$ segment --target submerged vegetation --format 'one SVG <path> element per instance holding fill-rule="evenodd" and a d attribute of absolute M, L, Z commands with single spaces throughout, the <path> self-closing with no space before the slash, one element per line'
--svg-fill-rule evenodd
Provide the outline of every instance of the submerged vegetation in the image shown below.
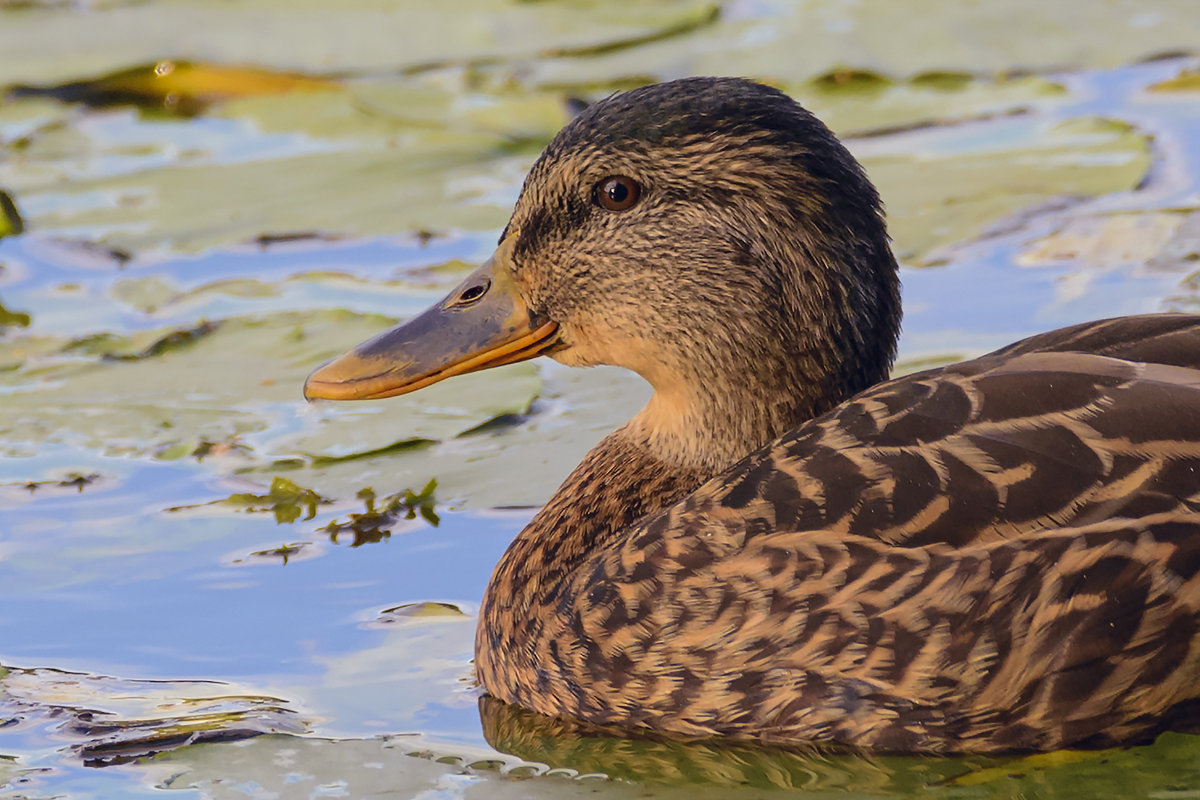
<path fill-rule="evenodd" d="M 369 543 L 378 542 L 389 536 L 393 527 L 401 520 L 413 520 L 418 516 L 436 528 L 441 520 L 435 510 L 434 493 L 437 487 L 437 479 L 431 479 L 420 492 L 408 490 L 386 496 L 377 502 L 374 489 L 366 488 L 359 491 L 356 496 L 365 503 L 365 512 L 351 513 L 345 521 L 333 520 L 323 529 L 330 534 L 330 540 L 337 544 L 341 535 L 348 534 L 352 536 L 350 547 L 357 547 Z"/>
<path fill-rule="evenodd" d="M 222 502 L 250 512 L 272 512 L 277 523 L 282 524 L 295 522 L 304 514 L 303 519 L 310 520 L 316 516 L 318 504 L 329 503 L 328 499 L 323 498 L 311 489 L 303 488 L 288 479 L 276 476 L 272 481 L 269 491 L 265 494 L 243 493 L 235 493 Z"/>

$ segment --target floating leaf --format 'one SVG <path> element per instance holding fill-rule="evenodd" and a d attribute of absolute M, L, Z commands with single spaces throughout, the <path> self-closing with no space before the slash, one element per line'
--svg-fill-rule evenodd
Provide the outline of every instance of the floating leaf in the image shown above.
<path fill-rule="evenodd" d="M 114 298 L 144 313 L 150 313 L 167 304 L 179 294 L 179 289 L 169 281 L 158 276 L 122 279 L 113 284 L 111 292 Z"/>
<path fill-rule="evenodd" d="M 873 139 L 851 144 L 880 190 L 888 211 L 889 226 L 899 256 L 917 264 L 937 263 L 943 256 L 941 249 L 975 238 L 992 224 L 1036 204 L 1063 197 L 1088 197 L 1131 189 L 1139 184 L 1151 164 L 1148 136 L 1123 123 L 1098 118 L 1075 118 L 1052 126 L 1033 119 L 1013 119 L 984 130 L 932 129 L 909 134 L 901 141 Z M 1002 124 L 1004 129 L 1003 144 L 997 144 Z"/>
<path fill-rule="evenodd" d="M 155 455 L 159 460 L 170 461 L 182 459 L 191 455 L 196 449 L 197 443 L 193 441 L 186 441 L 167 446 L 159 450 Z"/>
<path fill-rule="evenodd" d="M 234 687 L 217 681 L 139 681 L 50 669 L 13 669 L 0 675 L 0 715 L 7 713 L 57 720 L 58 735 L 73 742 L 73 749 L 88 765 L 97 766 L 126 762 L 196 743 L 239 740 L 270 733 L 305 733 L 308 724 L 282 699 L 239 692 Z"/>
<path fill-rule="evenodd" d="M 32 318 L 30 314 L 23 312 L 15 312 L 9 310 L 0 302 L 0 329 L 7 327 L 27 327 L 31 324 Z"/>
<path fill-rule="evenodd" d="M 845 69 L 836 69 L 812 79 L 809 85 L 822 92 L 872 93 L 877 94 L 894 83 L 880 74 L 867 70 Z"/>
<path fill-rule="evenodd" d="M 288 524 L 300 520 L 302 513 L 305 521 L 316 516 L 318 506 L 331 502 L 311 489 L 302 487 L 283 477 L 277 476 L 272 480 L 269 490 L 261 495 L 250 492 L 235 493 L 226 498 L 195 505 L 171 507 L 167 511 L 178 512 L 213 506 L 227 506 L 250 513 L 272 512 L 277 524 Z M 256 552 L 251 555 L 283 555 L 286 564 L 286 553 L 277 550 Z M 298 546 L 284 545 L 285 548 Z M 288 552 L 298 552 L 294 549 Z"/>
<path fill-rule="evenodd" d="M 38 481 L 26 481 L 20 485 L 32 493 L 45 487 L 74 488 L 81 494 L 85 487 L 89 486 L 100 478 L 99 473 L 91 472 L 87 473 L 71 472 L 62 478 Z"/>
<path fill-rule="evenodd" d="M 193 327 L 170 332 L 153 341 L 150 345 L 136 352 L 105 352 L 102 357 L 107 360 L 120 361 L 137 361 L 156 358 L 168 353 L 191 345 L 216 331 L 218 327 L 218 323 L 204 321 Z"/>
<path fill-rule="evenodd" d="M 36 220 L 41 228 L 99 228 L 110 242 L 130 251 L 162 247 L 190 251 L 236 241 L 250 241 L 270 230 L 311 228 L 349 236 L 451 227 L 471 230 L 502 227 L 529 161 L 565 120 L 559 93 L 475 95 L 476 102 L 452 107 L 445 95 L 402 84 L 353 84 L 347 93 L 250 98 L 225 107 L 224 114 L 254 121 L 253 138 L 287 137 L 270 159 L 230 163 L 170 158 L 149 169 L 66 182 L 53 188 L 54 196 L 34 195 L 45 212 Z M 1017 210 L 1050 197 L 1099 193 L 1135 186 L 1150 160 L 1144 136 L 1129 130 L 1055 131 L 1035 118 L 999 123 L 1005 135 L 973 128 L 944 130 L 945 123 L 1005 115 L 1062 98 L 1062 87 L 1041 77 L 975 80 L 964 86 L 931 78 L 912 82 L 868 81 L 886 96 L 886 102 L 865 99 L 857 94 L 797 84 L 786 87 L 841 133 L 867 132 L 876 137 L 864 143 L 850 142 L 882 189 L 901 252 L 922 261 L 930 250 L 970 237 Z M 290 151 L 296 132 L 338 143 L 336 147 Z M 880 132 L 927 125 L 927 139 L 884 140 Z M 48 142 L 43 157 L 57 161 L 64 144 Z M 43 152 L 36 143 L 28 158 L 35 163 Z M 69 144 L 70 149 L 88 152 L 89 142 Z M 85 205 L 73 201 L 77 197 L 97 198 Z M 141 301 L 145 308 L 161 297 Z"/>
<path fill-rule="evenodd" d="M 1164 250 L 1179 229 L 1185 217 L 1181 213 L 1149 212 L 1073 218 L 1064 227 L 1036 241 L 1022 251 L 1017 258 L 1017 263 L 1023 266 L 1054 266 L 1066 263 L 1077 263 L 1087 269 L 1108 269 L 1125 266 L 1137 266 L 1148 263 Z"/>
<path fill-rule="evenodd" d="M 194 115 L 213 103 L 250 96 L 334 90 L 340 88 L 337 83 L 294 73 L 281 73 L 253 67 L 236 67 L 165 60 L 151 64 L 127 69 L 96 79 L 69 82 L 54 86 L 16 86 L 10 91 L 13 97 L 48 97 L 64 102 L 82 103 L 98 107 L 129 104 L 184 115 Z"/>
<path fill-rule="evenodd" d="M 269 491 L 265 494 L 236 493 L 221 502 L 242 508 L 249 512 L 272 512 L 278 524 L 297 522 L 303 512 L 305 521 L 316 516 L 318 504 L 330 502 L 310 489 L 301 487 L 286 478 L 276 476 L 272 481 Z"/>
<path fill-rule="evenodd" d="M 364 501 L 365 511 L 361 513 L 351 513 L 346 521 L 333 520 L 323 529 L 330 534 L 331 541 L 338 543 L 340 535 L 350 533 L 353 537 L 350 546 L 356 547 L 369 543 L 376 543 L 390 536 L 392 528 L 401 520 L 412 520 L 419 516 L 435 527 L 441 522 L 435 510 L 435 493 L 437 482 L 434 478 L 419 493 L 408 489 L 386 497 L 377 505 L 374 489 L 366 488 L 359 491 L 358 498 Z"/>
<path fill-rule="evenodd" d="M 1182 71 L 1173 78 L 1153 84 L 1149 87 L 1149 91 L 1160 92 L 1183 92 L 1200 91 L 1200 70 L 1193 69 Z"/>
<path fill-rule="evenodd" d="M 0 238 L 23 233 L 25 228 L 23 220 L 12 198 L 7 192 L 0 190 Z"/>
<path fill-rule="evenodd" d="M 551 47 L 543 50 L 541 55 L 546 58 L 565 57 L 589 57 L 624 51 L 641 45 L 670 39 L 694 32 L 718 21 L 720 17 L 720 6 L 714 3 L 703 5 L 676 21 L 670 23 L 661 28 L 638 35 L 614 39 L 594 44 Z"/>
<path fill-rule="evenodd" d="M 973 74 L 965 72 L 934 71 L 924 72 L 914 76 L 910 81 L 910 86 L 933 89 L 944 92 L 958 92 L 968 90 L 973 83 L 978 82 L 978 78 Z"/>
<path fill-rule="evenodd" d="M 256 559 L 279 559 L 285 567 L 293 559 L 313 546 L 308 542 L 298 542 L 296 543 L 287 543 L 274 548 L 250 552 L 250 557 Z"/>
<path fill-rule="evenodd" d="M 404 604 L 383 610 L 375 622 L 383 624 L 392 624 L 414 619 L 441 618 L 463 618 L 467 616 L 460 607 L 450 603 L 429 601 Z"/>
<path fill-rule="evenodd" d="M 148 331 L 129 336 L 106 334 L 60 344 L 58 353 L 45 353 L 45 345 L 21 358 L 29 345 L 0 338 L 0 364 L 16 362 L 19 366 L 0 372 L 0 386 L 9 390 L 0 406 L 0 449 L 27 443 L 67 442 L 104 453 L 151 456 L 205 457 L 217 447 L 243 461 L 252 458 L 269 470 L 275 458 L 329 458 L 336 461 L 416 439 L 447 440 L 500 415 L 525 412 L 542 387 L 535 366 L 520 363 L 432 388 L 418 397 L 307 410 L 300 393 L 305 376 L 317 365 L 385 328 L 392 320 L 338 311 L 314 311 L 230 319 L 171 330 Z"/>

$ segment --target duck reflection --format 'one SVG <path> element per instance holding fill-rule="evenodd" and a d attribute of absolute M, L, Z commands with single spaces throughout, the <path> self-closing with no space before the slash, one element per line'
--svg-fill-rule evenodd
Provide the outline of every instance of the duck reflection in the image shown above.
<path fill-rule="evenodd" d="M 479 699 L 480 716 L 486 741 L 498 751 L 555 768 L 567 768 L 582 774 L 601 773 L 613 779 L 649 785 L 687 785 L 755 789 L 886 791 L 890 794 L 918 793 L 932 785 L 949 783 L 960 777 L 1004 763 L 998 758 L 944 758 L 913 756 L 886 756 L 851 750 L 711 739 L 701 740 L 674 740 L 639 734 L 629 730 L 598 727 L 574 720 L 546 717 L 486 696 Z"/>

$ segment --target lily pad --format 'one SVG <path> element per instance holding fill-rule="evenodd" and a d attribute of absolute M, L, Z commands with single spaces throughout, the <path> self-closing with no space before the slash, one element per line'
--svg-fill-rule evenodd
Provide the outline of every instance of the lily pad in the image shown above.
<path fill-rule="evenodd" d="M 593 445 L 639 410 L 649 397 L 650 389 L 638 376 L 618 368 L 570 369 L 542 362 L 544 385 L 530 413 L 520 417 L 519 424 L 499 425 L 437 441 L 421 440 L 375 452 L 366 458 L 307 458 L 297 456 L 318 441 L 324 452 L 346 452 L 351 456 L 376 443 L 394 440 L 372 434 L 374 422 L 356 419 L 359 403 L 343 403 L 331 409 L 326 428 L 295 441 L 269 431 L 245 437 L 266 460 L 230 465 L 246 477 L 264 481 L 278 472 L 329 497 L 352 497 L 363 486 L 373 486 L 382 494 L 424 484 L 432 477 L 437 479 L 439 496 L 455 507 L 534 507 L 543 503 Z M 393 415 L 392 405 L 411 397 L 418 406 L 429 393 L 439 391 L 441 398 L 454 398 L 460 391 L 467 394 L 458 402 L 469 402 L 473 379 L 486 379 L 488 372 L 449 380 L 411 396 L 378 401 L 372 414 Z M 394 436 L 419 417 L 395 407 Z M 445 400 L 439 399 L 428 407 L 427 413 Z"/>
<path fill-rule="evenodd" d="M 208 741 L 230 741 L 270 733 L 303 733 L 308 725 L 284 700 L 240 691 L 234 686 L 215 681 L 140 681 L 47 669 L 13 669 L 0 678 L 0 711 L 57 720 L 60 735 L 72 741 L 75 750 L 85 763 L 95 766 L 116 763 L 157 754 L 176 747 Z"/>
<path fill-rule="evenodd" d="M 9 449 L 32 443 L 67 442 L 104 453 L 152 456 L 173 447 L 201 441 L 222 442 L 243 436 L 255 454 L 306 459 L 317 455 L 338 458 L 411 438 L 448 439 L 499 415 L 523 413 L 542 387 L 534 367 L 526 363 L 464 378 L 448 392 L 444 386 L 423 392 L 421 399 L 358 404 L 333 412 L 307 412 L 299 395 L 303 379 L 312 368 L 383 328 L 389 320 L 333 311 L 277 314 L 261 318 L 238 318 L 193 328 L 128 336 L 106 336 L 59 346 L 57 354 L 28 356 L 18 368 L 0 373 L 0 386 L 9 389 L 0 408 L 0 437 Z M 0 363 L 20 356 L 21 341 L 0 341 Z M 236 461 L 245 460 L 245 450 L 232 450 L 228 455 Z"/>
<path fill-rule="evenodd" d="M 558 126 L 549 118 L 535 130 L 496 132 L 450 117 L 445 127 L 402 125 L 387 136 L 359 115 L 358 129 L 349 121 L 323 135 L 348 137 L 347 148 L 240 164 L 212 164 L 204 160 L 70 184 L 75 196 L 146 199 L 131 203 L 71 204 L 42 195 L 39 202 L 58 209 L 39 217 L 39 226 L 103 230 L 107 242 L 133 251 L 164 247 L 195 250 L 233 241 L 249 241 L 265 230 L 308 227 L 359 235 L 432 228 L 493 229 L 502 226 L 534 151 L 506 154 L 503 143 L 533 137 L 539 147 Z M 1090 196 L 1134 187 L 1150 165 L 1147 139 L 1133 128 L 1085 119 L 1057 127 L 1034 117 L 950 128 L 934 127 L 905 134 L 850 142 L 883 192 L 900 254 L 924 263 L 936 248 L 971 237 L 1021 208 L 1059 196 Z M 269 130 L 272 113 L 324 120 L 316 95 L 242 104 L 241 111 L 257 114 L 260 130 Z M 935 90 L 909 87 L 903 89 L 916 99 L 902 114 L 875 118 L 881 125 L 937 120 L 937 101 L 918 102 Z M 869 110 L 834 97 L 826 108 L 848 126 L 867 125 Z M 964 106 L 985 113 L 1018 97 L 1051 89 L 1027 83 L 1006 100 L 984 93 Z M 138 301 L 144 308 L 162 300 L 162 289 Z M 491 112 L 504 117 L 505 103 L 497 103 Z"/>
<path fill-rule="evenodd" d="M 112 294 L 114 298 L 144 313 L 152 312 L 169 303 L 179 294 L 179 290 L 169 281 L 159 276 L 149 276 L 142 278 L 133 278 L 118 280 L 112 287 Z"/>
<path fill-rule="evenodd" d="M 1128 125 L 1095 118 L 1076 118 L 1060 124 L 1031 119 L 1016 119 L 977 128 L 932 129 L 881 139 L 869 139 L 850 143 L 883 195 L 898 256 L 916 265 L 936 263 L 945 256 L 938 250 L 973 238 L 995 223 L 1027 207 L 1064 197 L 1089 197 L 1132 189 L 1140 182 L 1151 164 L 1149 137 Z"/>
<path fill-rule="evenodd" d="M 925 127 L 957 125 L 1029 112 L 1063 102 L 1067 90 L 1061 85 L 1042 77 L 1029 75 L 1012 77 L 982 78 L 960 73 L 923 74 L 907 81 L 878 80 L 863 86 L 859 80 L 848 84 L 814 82 L 782 85 L 785 90 L 842 136 L 880 135 Z"/>
<path fill-rule="evenodd" d="M 328 152 L 311 152 L 248 163 L 215 163 L 202 159 L 148 171 L 73 183 L 71 195 L 103 199 L 95 203 L 67 203 L 64 197 L 33 194 L 49 210 L 37 220 L 40 227 L 97 231 L 108 245 L 134 251 L 173 249 L 194 252 L 225 244 L 251 241 L 266 231 L 314 227 L 347 235 L 376 235 L 432 227 L 476 229 L 499 228 L 506 219 L 512 196 L 494 197 L 498 175 L 511 174 L 513 184 L 529 159 L 521 158 L 508 170 L 502 162 L 513 157 L 486 153 L 498 138 L 432 132 L 405 137 L 403 146 L 382 139 Z"/>
<path fill-rule="evenodd" d="M 17 189 L 40 228 L 101 239 L 127 252 L 174 250 L 193 252 L 291 229 L 354 236 L 429 229 L 496 229 L 502 225 L 529 161 L 565 120 L 564 91 L 600 96 L 614 89 L 691 72 L 728 73 L 709 58 L 739 65 L 737 72 L 779 82 L 844 134 L 869 133 L 1005 116 L 1061 101 L 1063 88 L 1039 76 L 1009 77 L 1024 62 L 1010 59 L 994 69 L 943 54 L 961 49 L 957 37 L 900 59 L 895 47 L 826 48 L 828 39 L 911 41 L 898 34 L 922 18 L 909 8 L 811 18 L 791 7 L 745 8 L 715 18 L 710 4 L 679 2 L 610 12 L 591 6 L 509 6 L 479 2 L 493 16 L 477 27 L 456 25 L 443 13 L 395 4 L 396 19 L 410 18 L 411 26 L 399 30 L 386 49 L 390 59 L 400 57 L 407 73 L 342 78 L 337 92 L 270 94 L 280 87 L 264 77 L 247 90 L 224 90 L 220 118 L 199 121 L 207 134 L 197 139 L 194 128 L 108 118 L 83 126 L 67 120 L 25 131 L 22 158 L 0 166 L 0 179 Z M 984 225 L 1039 197 L 984 162 L 943 198 L 951 235 L 980 228 L 954 221 L 970 216 Z M 194 39 L 232 63 L 246 63 L 235 24 L 274 7 L 260 0 L 184 31 L 181 48 Z M 1096 25 L 1126 26 L 1131 18 L 1160 35 L 1121 34 L 1121 46 L 1145 47 L 1192 24 L 1171 3 L 1150 17 L 1120 3 L 1097 12 Z M 169 3 L 117 8 L 93 15 L 92 26 L 138 22 L 181 29 L 181 20 L 210 13 L 201 5 Z M 359 36 L 356 51 L 304 66 L 256 48 L 255 59 L 282 69 L 355 68 L 343 59 L 376 58 Z M 961 30 L 1000 25 L 987 10 L 929 1 L 929 13 L 946 15 Z M 897 176 L 892 185 L 918 188 L 921 208 L 935 208 L 941 175 Z M 377 5 L 353 2 L 326 20 L 332 32 L 354 18 L 375 20 Z M 46 11 L 38 24 L 74 31 L 79 15 Z M 1075 191 L 1076 179 L 1060 168 L 1049 173 L 1050 194 Z M 1059 12 L 1031 2 L 1024 19 L 1056 26 Z M 308 6 L 289 12 L 288 24 L 307 30 L 321 14 Z M 1035 50 L 1000 40 L 989 27 L 981 34 L 1013 58 Z M 902 249 L 920 259 L 925 248 L 946 243 L 922 233 Z M 888 193 L 898 229 L 904 227 L 905 199 L 894 187 Z M 786 40 L 804 34 L 804 48 L 763 47 L 754 37 Z M 745 49 L 770 62 L 754 67 L 727 54 Z M 813 24 L 832 26 L 830 34 L 810 42 Z M 214 27 L 231 33 L 219 46 L 207 40 Z M 980 201 L 984 195 L 1013 194 L 1013 203 Z M 62 152 L 78 153 L 78 164 L 64 165 Z M 0 52 L 4 41 L 16 28 L 0 26 Z M 859 50 L 888 57 L 857 60 Z M 1108 164 L 1094 163 L 1090 172 L 1106 173 Z M 529 31 L 520 37 L 502 37 L 506 30 Z M 943 36 L 921 25 L 923 38 Z M 427 38 L 441 35 L 434 55 Z"/>
<path fill-rule="evenodd" d="M 1152 4 L 1129 0 L 1087 5 L 1087 25 L 1080 24 L 1081 7 L 1075 4 L 1019 0 L 1002 4 L 963 3 L 952 0 L 910 0 L 900 3 L 831 3 L 799 4 L 784 0 L 765 0 L 728 7 L 720 23 L 685 36 L 651 42 L 638 49 L 636 59 L 623 52 L 584 59 L 549 59 L 525 65 L 526 79 L 540 85 L 580 85 L 646 75 L 658 80 L 689 75 L 751 75 L 780 82 L 804 82 L 838 71 L 868 73 L 900 80 L 931 74 L 991 75 L 1113 67 L 1168 53 L 1193 52 L 1200 37 L 1200 19 L 1191 0 L 1160 0 Z"/>
<path fill-rule="evenodd" d="M 1079 217 L 1071 220 L 1062 228 L 1034 242 L 1022 251 L 1016 260 L 1019 265 L 1037 267 L 1076 263 L 1085 268 L 1099 270 L 1146 265 L 1163 252 L 1179 230 L 1185 218 L 1183 214 L 1167 212 L 1148 212 Z"/>
<path fill-rule="evenodd" d="M 476 0 L 451 8 L 401 0 L 350 0 L 336 4 L 251 0 L 234 5 L 168 0 L 152 4 L 136 3 L 79 14 L 73 7 L 0 11 L 0 52 L 7 54 L 0 66 L 0 84 L 62 82 L 172 58 L 315 72 L 390 71 L 400 68 L 425 69 L 455 61 L 496 61 L 542 54 L 585 55 L 618 45 L 644 42 L 677 31 L 698 15 L 711 15 L 713 3 L 677 0 L 642 5 L 510 3 L 499 0 Z M 171 43 L 170 52 L 163 52 L 164 43 Z"/>

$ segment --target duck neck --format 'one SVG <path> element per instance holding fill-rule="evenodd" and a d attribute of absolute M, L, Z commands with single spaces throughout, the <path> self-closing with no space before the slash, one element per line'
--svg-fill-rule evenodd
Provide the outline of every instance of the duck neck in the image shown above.
<path fill-rule="evenodd" d="M 671 505 L 714 475 L 713 471 L 669 463 L 656 455 L 650 442 L 629 423 L 602 440 L 576 468 L 515 539 L 499 562 L 487 591 L 488 602 L 516 609 L 547 593 L 548 588 L 579 566 L 586 557 L 625 532 L 636 521 Z"/>
<path fill-rule="evenodd" d="M 543 640 L 541 607 L 556 602 L 588 556 L 624 534 L 635 521 L 667 507 L 696 489 L 713 471 L 672 464 L 658 457 L 644 434 L 629 424 L 609 435 L 597 445 L 515 539 L 498 563 L 483 598 L 476 641 L 476 669 L 480 681 L 490 694 L 509 702 L 521 702 L 530 688 L 521 678 L 527 677 L 533 651 Z"/>
<path fill-rule="evenodd" d="M 810 387 L 798 382 L 792 386 L 771 378 L 785 374 L 781 369 L 768 376 L 746 375 L 732 381 L 727 375 L 699 376 L 683 382 L 660 384 L 649 402 L 627 425 L 628 435 L 642 442 L 661 461 L 673 466 L 715 475 L 755 450 L 830 408 L 848 395 L 821 390 L 826 399 L 813 396 Z"/>
<path fill-rule="evenodd" d="M 497 569 L 488 593 L 498 596 L 497 580 L 510 579 L 510 589 L 531 597 L 542 593 L 542 583 L 575 568 L 589 555 L 626 531 L 633 523 L 672 504 L 733 463 L 812 416 L 819 408 L 799 391 L 773 392 L 761 383 L 740 390 L 727 386 L 714 393 L 690 387 L 713 387 L 713 382 L 687 381 L 685 394 L 659 388 L 645 407 L 625 425 L 599 442 L 516 538 Z"/>

